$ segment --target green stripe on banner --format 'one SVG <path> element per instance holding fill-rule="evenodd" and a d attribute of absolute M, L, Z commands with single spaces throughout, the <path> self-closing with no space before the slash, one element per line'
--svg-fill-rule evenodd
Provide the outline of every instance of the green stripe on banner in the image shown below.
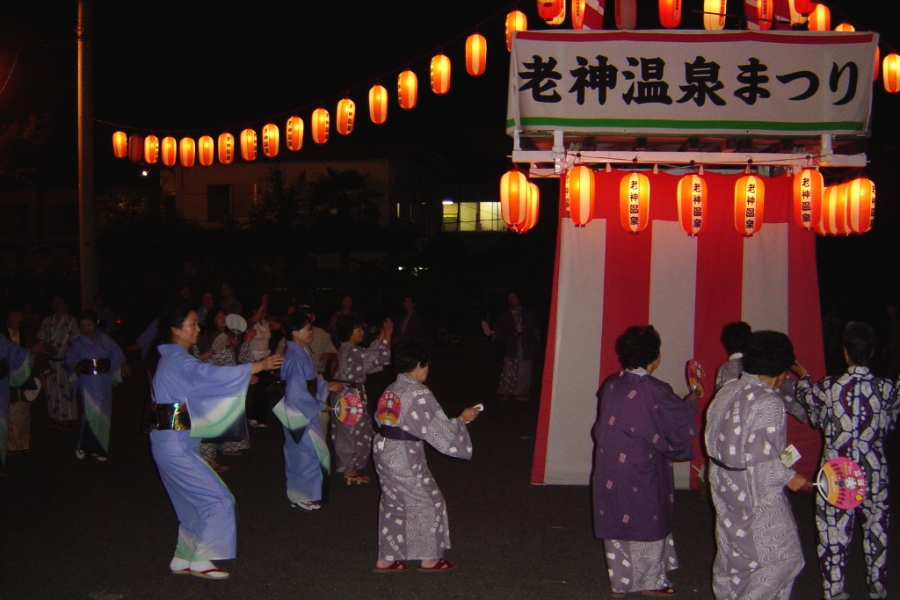
<path fill-rule="evenodd" d="M 646 129 L 711 130 L 755 130 L 795 132 L 800 131 L 865 131 L 865 123 L 854 121 L 811 122 L 744 121 L 734 120 L 696 120 L 581 118 L 549 117 L 521 117 L 521 126 L 541 126 L 564 129 L 573 128 L 608 128 L 641 130 Z M 506 123 L 507 129 L 515 128 L 516 124 L 514 119 L 508 119 Z"/>

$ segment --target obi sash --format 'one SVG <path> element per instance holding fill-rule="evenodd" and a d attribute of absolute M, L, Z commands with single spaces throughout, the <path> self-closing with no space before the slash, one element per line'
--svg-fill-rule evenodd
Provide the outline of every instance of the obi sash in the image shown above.
<path fill-rule="evenodd" d="M 168 430 L 183 431 L 191 429 L 191 420 L 186 403 L 173 403 L 171 404 L 155 404 L 153 412 L 150 419 L 151 421 L 150 425 L 152 429 L 161 430 Z M 156 423 L 152 422 L 155 415 Z"/>
<path fill-rule="evenodd" d="M 710 457 L 710 461 L 715 465 L 725 470 L 735 472 L 746 471 L 746 467 L 732 467 L 728 466 L 715 458 Z"/>
<path fill-rule="evenodd" d="M 422 439 L 398 427 L 381 424 L 379 432 L 382 437 L 398 441 L 420 441 Z"/>
<path fill-rule="evenodd" d="M 108 373 L 110 371 L 111 363 L 110 358 L 103 358 L 101 359 L 84 359 L 78 362 L 77 365 L 81 370 L 81 375 L 96 375 Z"/>

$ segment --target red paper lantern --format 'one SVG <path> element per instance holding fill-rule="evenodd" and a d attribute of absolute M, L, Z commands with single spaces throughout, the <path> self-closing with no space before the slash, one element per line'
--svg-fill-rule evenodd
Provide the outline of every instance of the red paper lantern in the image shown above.
<path fill-rule="evenodd" d="M 814 10 L 810 13 L 808 21 L 808 31 L 830 31 L 831 27 L 831 19 L 830 10 L 825 4 L 816 4 Z"/>
<path fill-rule="evenodd" d="M 504 174 L 501 179 L 500 192 L 501 216 L 507 227 L 514 231 L 518 231 L 520 226 L 527 220 L 527 200 L 529 193 L 529 183 L 525 175 L 517 170 L 511 170 Z"/>
<path fill-rule="evenodd" d="M 438 95 L 444 95 L 450 90 L 451 64 L 449 58 L 442 54 L 432 57 L 430 68 L 430 76 L 431 88 L 434 93 Z"/>
<path fill-rule="evenodd" d="M 586 0 L 571 0 L 571 15 L 572 28 L 576 30 L 582 30 L 584 24 Z"/>
<path fill-rule="evenodd" d="M 619 30 L 632 30 L 636 28 L 637 22 L 637 11 L 636 0 L 615 0 L 614 8 L 616 28 Z"/>
<path fill-rule="evenodd" d="M 252 129 L 244 129 L 240 135 L 240 146 L 241 156 L 244 161 L 252 161 L 256 159 L 258 143 L 256 131 Z"/>
<path fill-rule="evenodd" d="M 822 197 L 824 189 L 824 179 L 817 169 L 807 168 L 795 174 L 793 187 L 794 213 L 797 224 L 809 230 L 813 229 L 820 220 Z"/>
<path fill-rule="evenodd" d="M 164 165 L 168 167 L 171 167 L 175 165 L 177 161 L 178 149 L 178 144 L 174 137 L 163 137 L 161 144 L 161 160 Z"/>
<path fill-rule="evenodd" d="M 540 204 L 540 193 L 535 183 L 529 182 L 529 189 L 526 201 L 526 216 L 525 220 L 518 229 L 517 233 L 524 233 L 531 229 L 537 224 Z"/>
<path fill-rule="evenodd" d="M 758 232 L 762 226 L 764 205 L 765 187 L 762 178 L 752 175 L 746 175 L 738 179 L 735 186 L 735 226 L 738 232 L 745 236 L 749 237 Z"/>
<path fill-rule="evenodd" d="M 864 176 L 851 181 L 848 185 L 847 194 L 847 217 L 849 230 L 855 233 L 865 233 L 871 230 L 874 219 L 875 201 L 876 193 L 875 184 Z"/>
<path fill-rule="evenodd" d="M 112 137 L 112 141 L 114 154 L 115 158 L 125 158 L 128 154 L 128 138 L 126 133 L 121 131 L 115 131 Z"/>
<path fill-rule="evenodd" d="M 323 108 L 318 108 L 313 111 L 311 119 L 312 137 L 313 141 L 317 144 L 323 144 L 327 142 L 330 134 L 330 116 L 327 110 Z"/>
<path fill-rule="evenodd" d="M 277 125 L 271 123 L 265 125 L 262 130 L 262 144 L 263 154 L 267 157 L 272 158 L 276 157 L 279 151 L 279 130 Z"/>
<path fill-rule="evenodd" d="M 900 89 L 900 55 L 895 53 L 891 53 L 884 57 L 882 65 L 882 73 L 883 83 L 886 91 L 890 93 L 897 93 Z"/>
<path fill-rule="evenodd" d="M 565 17 L 565 0 L 537 0 L 537 8 L 538 16 L 550 25 L 559 25 Z"/>
<path fill-rule="evenodd" d="M 144 141 L 141 135 L 133 134 L 128 138 L 128 157 L 130 161 L 136 164 L 142 162 L 144 151 Z"/>
<path fill-rule="evenodd" d="M 681 21 L 682 5 L 682 0 L 659 0 L 659 14 L 661 25 L 666 28 L 672 29 L 678 27 Z"/>
<path fill-rule="evenodd" d="M 509 52 L 512 48 L 513 36 L 516 31 L 527 31 L 527 17 L 521 11 L 515 10 L 507 15 L 505 26 L 506 38 L 506 46 Z"/>
<path fill-rule="evenodd" d="M 302 147 L 304 131 L 304 122 L 299 116 L 293 116 L 288 118 L 286 124 L 286 145 L 289 150 L 294 151 L 299 151 Z"/>
<path fill-rule="evenodd" d="M 721 30 L 724 28 L 726 7 L 727 0 L 704 0 L 704 14 L 703 18 L 704 24 L 704 29 L 709 30 Z"/>
<path fill-rule="evenodd" d="M 350 98 L 344 98 L 339 101 L 337 107 L 337 129 L 338 133 L 345 136 L 350 134 L 353 130 L 355 121 L 355 104 Z"/>
<path fill-rule="evenodd" d="M 185 137 L 180 140 L 179 147 L 179 158 L 182 166 L 188 168 L 194 165 L 196 154 L 196 144 L 193 138 Z"/>
<path fill-rule="evenodd" d="M 774 0 L 756 0 L 755 15 L 748 15 L 750 18 L 748 28 L 752 28 L 762 30 L 769 30 L 772 25 Z M 747 3 L 745 7 L 749 6 Z"/>
<path fill-rule="evenodd" d="M 827 186 L 824 191 L 822 204 L 821 227 L 822 232 L 826 235 L 846 235 L 850 233 L 850 229 L 847 220 L 847 190 L 848 186 L 845 182 L 841 184 Z"/>
<path fill-rule="evenodd" d="M 701 176 L 692 174 L 680 179 L 677 189 L 677 209 L 680 227 L 690 236 L 696 236 L 705 228 L 708 217 L 708 190 L 706 182 Z"/>
<path fill-rule="evenodd" d="M 805 16 L 809 15 L 814 9 L 816 4 L 813 0 L 793 0 L 794 6 L 795 11 Z"/>
<path fill-rule="evenodd" d="M 595 183 L 593 171 L 588 166 L 578 165 L 569 170 L 566 175 L 565 188 L 566 208 L 570 220 L 578 227 L 583 227 L 593 219 L 595 196 Z"/>
<path fill-rule="evenodd" d="M 218 159 L 221 164 L 228 165 L 234 161 L 235 138 L 231 133 L 221 133 L 218 139 Z"/>
<path fill-rule="evenodd" d="M 469 74 L 476 77 L 484 73 L 486 66 L 486 39 L 482 35 L 475 33 L 468 37 L 466 43 L 466 69 Z"/>
<path fill-rule="evenodd" d="M 213 164 L 215 157 L 215 143 L 212 137 L 208 135 L 204 135 L 199 138 L 198 143 L 198 161 L 201 166 L 210 166 Z"/>
<path fill-rule="evenodd" d="M 877 45 L 876 47 L 873 72 L 872 82 L 877 81 L 880 71 L 880 49 Z"/>
<path fill-rule="evenodd" d="M 411 110 L 417 105 L 417 76 L 410 70 L 405 70 L 398 76 L 398 98 L 400 106 L 405 110 Z"/>
<path fill-rule="evenodd" d="M 369 91 L 369 108 L 370 120 L 374 123 L 378 125 L 382 124 L 386 121 L 388 113 L 388 97 L 387 90 L 379 84 L 375 84 Z"/>
<path fill-rule="evenodd" d="M 159 155 L 159 140 L 157 136 L 151 134 L 146 137 L 144 141 L 144 159 L 147 164 L 154 164 L 157 162 Z"/>
<path fill-rule="evenodd" d="M 623 177 L 620 184 L 620 217 L 622 225 L 626 230 L 635 233 L 639 232 L 647 226 L 649 218 L 650 185 L 648 176 L 638 173 L 632 173 Z"/>

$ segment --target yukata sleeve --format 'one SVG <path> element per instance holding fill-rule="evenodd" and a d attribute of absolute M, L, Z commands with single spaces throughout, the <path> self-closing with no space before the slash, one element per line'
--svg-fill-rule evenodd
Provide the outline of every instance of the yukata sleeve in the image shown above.
<path fill-rule="evenodd" d="M 453 457 L 467 460 L 471 459 L 473 450 L 470 436 L 466 425 L 461 418 L 449 419 L 427 386 L 410 392 L 410 406 L 405 414 L 404 421 L 408 426 L 409 432 L 419 437 L 443 454 Z"/>
<path fill-rule="evenodd" d="M 811 377 L 807 374 L 799 379 L 796 384 L 795 399 L 806 411 L 811 425 L 819 429 L 823 428 L 828 418 L 832 403 L 830 389 L 833 384 L 833 378 L 827 377 L 818 383 L 814 383 Z"/>
<path fill-rule="evenodd" d="M 390 364 L 391 356 L 390 352 L 389 341 L 383 338 L 372 343 L 363 353 L 364 371 L 367 374 L 380 371 L 384 366 Z"/>
<path fill-rule="evenodd" d="M 757 398 L 750 417 L 742 424 L 746 429 L 746 438 L 744 446 L 744 459 L 750 475 L 755 481 L 758 487 L 781 489 L 797 474 L 794 470 L 787 467 L 781 462 L 780 456 L 786 445 L 786 419 L 782 403 L 776 392 Z"/>
<path fill-rule="evenodd" d="M 70 379 L 72 379 L 74 375 L 74 371 L 77 364 L 82 358 L 82 345 L 78 339 L 76 342 L 70 345 L 65 356 L 65 366 L 70 375 Z"/>
<path fill-rule="evenodd" d="M 809 418 L 806 409 L 796 399 L 796 383 L 790 379 L 786 379 L 784 384 L 775 391 L 781 396 L 784 407 L 786 413 L 791 415 L 800 422 L 805 424 L 809 422 Z"/>
<path fill-rule="evenodd" d="M 241 428 L 245 416 L 244 405 L 252 368 L 252 364 L 217 366 L 191 358 L 181 363 L 185 380 L 191 382 L 191 386 L 187 393 L 187 400 L 192 422 L 191 438 L 218 438 Z"/>
<path fill-rule="evenodd" d="M 4 336 L 0 334 L 0 359 L 8 360 L 9 372 L 9 378 L 8 385 L 12 387 L 18 387 L 25 383 L 27 379 L 31 376 L 31 367 L 33 366 L 34 356 L 30 351 L 9 340 Z"/>
<path fill-rule="evenodd" d="M 644 430 L 644 437 L 660 454 L 673 461 L 685 461 L 694 457 L 693 441 L 697 431 L 696 416 L 697 409 L 694 405 L 686 402 L 677 396 L 669 385 L 661 381 L 652 386 L 653 401 L 647 408 L 652 430 Z"/>
<path fill-rule="evenodd" d="M 891 382 L 887 380 L 881 380 L 879 383 L 879 391 L 884 401 L 884 408 L 887 417 L 886 419 L 885 434 L 891 431 L 896 427 L 900 410 L 900 382 Z"/>

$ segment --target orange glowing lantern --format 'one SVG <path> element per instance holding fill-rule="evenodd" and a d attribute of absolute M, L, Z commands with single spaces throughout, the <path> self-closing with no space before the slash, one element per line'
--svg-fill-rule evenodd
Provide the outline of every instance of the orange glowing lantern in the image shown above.
<path fill-rule="evenodd" d="M 304 131 L 304 122 L 299 116 L 293 116 L 288 118 L 286 124 L 286 145 L 288 149 L 295 152 L 300 150 L 302 148 Z"/>
<path fill-rule="evenodd" d="M 746 175 L 738 179 L 735 185 L 735 228 L 743 235 L 749 237 L 758 232 L 762 226 L 765 190 L 763 179 L 753 175 Z"/>
<path fill-rule="evenodd" d="M 262 130 L 262 147 L 263 153 L 266 157 L 273 158 L 279 153 L 279 130 L 277 125 L 271 123 L 265 125 Z"/>
<path fill-rule="evenodd" d="M 235 156 L 234 152 L 235 148 L 235 139 L 233 135 L 227 132 L 220 134 L 218 141 L 218 158 L 220 163 L 226 165 L 232 164 Z"/>
<path fill-rule="evenodd" d="M 128 138 L 126 133 L 121 131 L 115 131 L 112 137 L 113 149 L 116 158 L 125 158 L 128 154 Z"/>
<path fill-rule="evenodd" d="M 505 26 L 506 38 L 506 46 L 509 52 L 512 48 L 513 36 L 516 31 L 527 31 L 527 17 L 521 11 L 515 10 L 507 15 Z"/>
<path fill-rule="evenodd" d="M 876 48 L 874 64 L 872 82 L 876 81 L 879 75 L 880 69 L 880 49 L 877 45 Z"/>
<path fill-rule="evenodd" d="M 794 10 L 800 14 L 806 16 L 810 14 L 814 10 L 816 3 L 812 0 L 792 0 L 793 4 Z"/>
<path fill-rule="evenodd" d="M 871 230 L 874 219 L 875 201 L 876 193 L 875 184 L 867 178 L 861 177 L 849 182 L 847 192 L 847 217 L 849 230 L 855 233 L 865 233 Z"/>
<path fill-rule="evenodd" d="M 526 202 L 526 216 L 525 220 L 518 229 L 516 233 L 524 233 L 531 229 L 537 224 L 539 211 L 540 199 L 540 193 L 535 183 L 529 182 L 529 189 Z"/>
<path fill-rule="evenodd" d="M 258 144 L 256 131 L 252 129 L 244 129 L 240 135 L 240 146 L 241 156 L 244 161 L 252 161 L 256 159 Z"/>
<path fill-rule="evenodd" d="M 637 22 L 637 11 L 636 0 L 615 0 L 614 8 L 616 28 L 619 30 L 631 30 L 636 28 Z"/>
<path fill-rule="evenodd" d="M 582 30 L 584 24 L 586 0 L 571 0 L 571 11 L 572 15 L 571 20 L 572 28 L 576 30 Z"/>
<path fill-rule="evenodd" d="M 312 137 L 314 142 L 321 145 L 327 142 L 330 134 L 330 116 L 327 110 L 323 108 L 318 108 L 313 111 L 311 119 Z"/>
<path fill-rule="evenodd" d="M 388 97 L 387 90 L 379 84 L 375 84 L 369 91 L 369 108 L 370 120 L 374 123 L 378 125 L 382 124 L 386 121 L 388 113 Z"/>
<path fill-rule="evenodd" d="M 690 236 L 696 236 L 705 228 L 708 217 L 708 190 L 706 182 L 701 176 L 692 174 L 684 176 L 679 182 L 677 189 L 677 209 L 680 227 Z"/>
<path fill-rule="evenodd" d="M 721 30 L 724 28 L 725 20 L 726 0 L 704 0 L 704 14 L 703 19 L 704 25 L 704 29 L 709 30 Z"/>
<path fill-rule="evenodd" d="M 486 39 L 482 35 L 475 33 L 468 37 L 466 43 L 466 69 L 469 74 L 476 77 L 484 73 L 486 66 Z"/>
<path fill-rule="evenodd" d="M 850 231 L 847 221 L 847 190 L 848 186 L 845 182 L 841 184 L 827 186 L 824 191 L 823 196 L 821 222 L 821 229 L 824 234 L 829 235 L 847 235 Z"/>
<path fill-rule="evenodd" d="M 163 137 L 161 144 L 161 160 L 164 165 L 170 167 L 175 165 L 177 161 L 178 149 L 178 143 L 174 137 Z"/>
<path fill-rule="evenodd" d="M 855 27 L 848 23 L 844 22 L 837 25 L 834 29 L 834 31 L 839 32 L 855 32 Z"/>
<path fill-rule="evenodd" d="M 398 98 L 400 106 L 405 110 L 411 110 L 417 105 L 417 77 L 413 71 L 409 70 L 402 71 L 398 78 Z"/>
<path fill-rule="evenodd" d="M 144 159 L 147 164 L 154 164 L 157 162 L 159 155 L 159 140 L 157 136 L 151 134 L 146 137 L 144 141 Z"/>
<path fill-rule="evenodd" d="M 650 185 L 648 176 L 638 173 L 632 173 L 623 177 L 620 184 L 620 215 L 622 226 L 628 231 L 635 233 L 639 232 L 647 226 L 649 218 Z"/>
<path fill-rule="evenodd" d="M 139 163 L 143 160 L 144 141 L 141 135 L 133 134 L 128 138 L 128 147 L 127 151 L 129 160 L 134 163 Z"/>
<path fill-rule="evenodd" d="M 809 230 L 813 229 L 820 219 L 822 199 L 824 188 L 824 179 L 817 169 L 807 168 L 795 174 L 793 183 L 794 213 L 797 224 Z"/>
<path fill-rule="evenodd" d="M 450 90 L 451 64 L 449 58 L 443 54 L 439 54 L 432 58 L 430 66 L 430 76 L 431 88 L 434 93 L 438 95 L 444 95 Z"/>
<path fill-rule="evenodd" d="M 198 161 L 201 166 L 210 166 L 213 164 L 215 157 L 215 143 L 212 137 L 208 135 L 204 135 L 199 138 L 198 143 Z"/>
<path fill-rule="evenodd" d="M 337 129 L 338 133 L 345 136 L 353 132 L 355 117 L 355 103 L 347 97 L 339 101 L 337 107 Z"/>
<path fill-rule="evenodd" d="M 769 30 L 772 25 L 774 0 L 756 0 L 756 18 L 751 18 L 750 23 L 756 28 L 760 30 Z"/>
<path fill-rule="evenodd" d="M 663 27 L 671 29 L 679 26 L 681 20 L 682 6 L 682 0 L 659 0 L 659 15 L 661 24 Z"/>
<path fill-rule="evenodd" d="M 816 4 L 814 10 L 810 13 L 808 21 L 808 31 L 830 31 L 831 27 L 831 17 L 830 10 L 825 4 Z"/>
<path fill-rule="evenodd" d="M 593 171 L 588 166 L 578 165 L 569 170 L 566 175 L 565 188 L 566 207 L 569 218 L 577 227 L 583 227 L 593 219 L 595 196 L 595 183 Z"/>
<path fill-rule="evenodd" d="M 179 159 L 182 166 L 188 168 L 193 166 L 196 158 L 196 144 L 194 139 L 190 137 L 185 137 L 180 140 L 179 147 Z"/>
<path fill-rule="evenodd" d="M 882 62 L 882 77 L 885 90 L 890 93 L 897 93 L 900 89 L 900 55 L 895 53 L 891 53 L 886 56 Z"/>
<path fill-rule="evenodd" d="M 507 227 L 514 231 L 518 231 L 519 227 L 526 221 L 527 213 L 527 203 L 529 192 L 529 183 L 525 175 L 517 170 L 511 170 L 504 174 L 501 179 L 500 192 L 501 216 Z"/>
<path fill-rule="evenodd" d="M 559 19 L 560 15 L 565 16 L 565 0 L 537 0 L 537 8 L 538 16 L 550 25 L 557 25 L 562 22 L 556 20 Z"/>

